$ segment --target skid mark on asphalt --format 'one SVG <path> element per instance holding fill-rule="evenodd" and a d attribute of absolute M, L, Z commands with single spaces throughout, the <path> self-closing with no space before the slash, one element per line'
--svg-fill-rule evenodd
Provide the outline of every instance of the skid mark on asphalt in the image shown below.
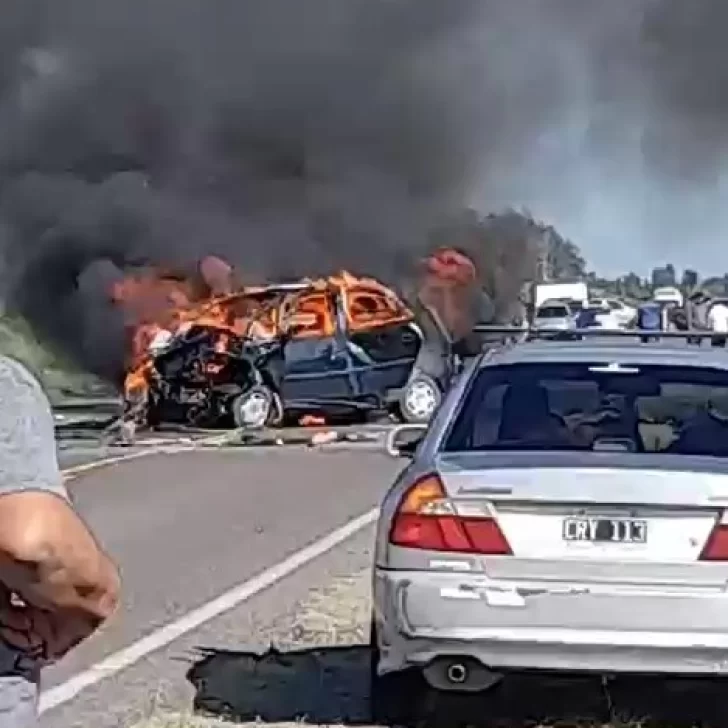
<path fill-rule="evenodd" d="M 244 722 L 262 721 L 271 723 L 292 722 L 303 719 L 318 724 L 361 724 L 369 722 L 369 658 L 368 639 L 370 608 L 370 572 L 366 570 L 354 576 L 340 579 L 310 595 L 308 600 L 296 608 L 288 628 L 277 640 L 274 648 L 264 654 L 209 649 L 190 671 L 189 678 L 196 690 L 195 709 Z"/>
<path fill-rule="evenodd" d="M 264 627 L 258 625 L 258 639 L 270 641 L 276 648 L 264 653 L 207 650 L 197 657 L 203 658 L 190 669 L 189 677 L 195 685 L 197 708 L 236 722 L 221 722 L 218 718 L 179 713 L 159 713 L 139 723 L 137 728 L 229 728 L 240 724 L 260 728 L 266 723 L 282 728 L 302 728 L 301 723 L 335 725 L 355 723 L 361 725 L 369 724 L 368 678 L 369 652 L 367 647 L 370 609 L 370 572 L 368 568 L 351 575 L 338 577 L 322 587 L 312 588 L 306 598 L 291 606 L 285 620 Z"/>

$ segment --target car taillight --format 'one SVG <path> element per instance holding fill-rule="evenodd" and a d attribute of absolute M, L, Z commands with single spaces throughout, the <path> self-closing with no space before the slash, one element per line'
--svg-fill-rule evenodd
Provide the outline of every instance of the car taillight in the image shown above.
<path fill-rule="evenodd" d="M 724 514 L 714 528 L 706 543 L 700 556 L 700 560 L 705 561 L 728 561 L 728 525 Z"/>
<path fill-rule="evenodd" d="M 440 478 L 436 475 L 428 475 L 417 482 L 406 492 L 393 519 L 389 540 L 392 545 L 408 548 L 437 551 L 495 555 L 511 555 L 511 549 L 496 521 L 489 517 L 459 516 L 446 494 Z"/>

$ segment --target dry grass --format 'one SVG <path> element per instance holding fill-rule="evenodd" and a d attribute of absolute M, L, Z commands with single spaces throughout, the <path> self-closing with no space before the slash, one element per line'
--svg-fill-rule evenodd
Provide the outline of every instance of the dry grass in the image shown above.
<path fill-rule="evenodd" d="M 133 728 L 244 728 L 243 724 L 225 721 L 180 714 L 176 715 L 175 714 L 153 717 Z M 298 721 L 293 723 L 286 723 L 276 724 L 275 728 L 302 728 L 302 724 Z M 262 724 L 258 723 L 254 723 L 250 726 L 257 726 L 257 728 L 262 728 Z"/>
<path fill-rule="evenodd" d="M 220 720 L 208 719 L 191 715 L 180 715 L 156 716 L 133 727 L 135 728 L 262 728 L 263 724 L 259 722 L 245 724 Z M 642 728 L 643 724 L 633 722 L 627 723 L 613 722 L 608 724 L 581 723 L 583 724 L 564 723 L 554 724 L 556 728 L 615 728 Z M 268 724 L 271 728 L 303 728 L 300 720 L 299 722 Z M 544 726 L 533 726 L 530 728 L 548 728 Z M 476 728 L 476 726 L 469 726 L 469 728 Z"/>
<path fill-rule="evenodd" d="M 230 723 L 222 721 L 208 719 L 187 715 L 169 715 L 153 717 L 137 726 L 140 728 L 220 728 L 225 727 L 230 728 Z M 297 728 L 300 728 L 299 724 L 291 724 Z"/>

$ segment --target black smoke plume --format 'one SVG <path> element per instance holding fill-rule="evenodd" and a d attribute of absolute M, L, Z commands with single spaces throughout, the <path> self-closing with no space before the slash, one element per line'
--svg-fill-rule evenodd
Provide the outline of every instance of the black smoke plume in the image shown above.
<path fill-rule="evenodd" d="M 4 74 L 0 107 L 0 211 L 6 300 L 99 372 L 119 365 L 120 321 L 103 301 L 109 282 L 130 264 L 159 263 L 192 267 L 202 255 L 217 254 L 231 261 L 249 278 L 323 273 L 343 266 L 391 279 L 424 247 L 434 219 L 461 202 L 476 172 L 478 145 L 487 100 L 476 91 L 480 70 L 471 66 L 478 52 L 461 52 L 472 20 L 479 15 L 479 2 L 332 0 L 139 1 L 100 6 L 89 0 L 67 0 L 61 4 L 40 0 L 0 19 Z"/>
<path fill-rule="evenodd" d="M 104 303 L 107 286 L 129 265 L 155 263 L 191 266 L 204 254 L 225 256 L 251 279 L 323 273 L 342 266 L 393 280 L 423 251 L 440 220 L 467 204 L 485 211 L 523 205 L 565 230 L 597 261 L 677 249 L 689 233 L 693 251 L 718 245 L 727 214 L 717 208 L 728 130 L 725 48 L 721 31 L 725 0 L 580 0 L 133 0 L 104 4 L 89 0 L 10 0 L 0 16 L 0 279 L 7 307 L 18 309 L 91 368 L 106 374 L 119 367 L 121 342 L 119 317 Z M 518 250 L 532 229 L 522 218 L 515 227 L 524 231 L 515 245 Z"/>

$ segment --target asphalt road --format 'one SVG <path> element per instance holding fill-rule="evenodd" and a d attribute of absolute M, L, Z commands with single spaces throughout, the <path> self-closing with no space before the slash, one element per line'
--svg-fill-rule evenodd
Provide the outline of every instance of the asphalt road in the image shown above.
<path fill-rule="evenodd" d="M 87 472 L 69 482 L 70 491 L 80 510 L 121 566 L 124 582 L 124 605 L 117 618 L 102 632 L 45 674 L 44 690 L 52 689 L 75 675 L 277 563 L 375 506 L 401 464 L 371 450 L 341 449 L 321 452 L 294 448 L 248 450 L 235 448 L 148 456 Z M 55 708 L 44 715 L 46 725 L 102 725 L 105 718 L 134 704 L 123 674 L 90 691 L 103 692 L 103 716 L 99 714 L 99 704 L 83 693 L 63 707 Z M 281 581 L 278 597 L 264 609 L 268 616 L 284 612 L 306 593 L 311 584 L 329 578 L 314 563 L 305 579 L 294 575 Z M 344 574 L 354 568 L 345 543 L 325 556 L 340 561 Z M 160 685 L 181 670 L 172 660 L 155 672 Z M 357 534 L 365 549 L 372 534 Z M 365 569 L 368 559 L 360 556 L 357 567 Z M 150 683 L 141 691 L 146 697 Z"/>

